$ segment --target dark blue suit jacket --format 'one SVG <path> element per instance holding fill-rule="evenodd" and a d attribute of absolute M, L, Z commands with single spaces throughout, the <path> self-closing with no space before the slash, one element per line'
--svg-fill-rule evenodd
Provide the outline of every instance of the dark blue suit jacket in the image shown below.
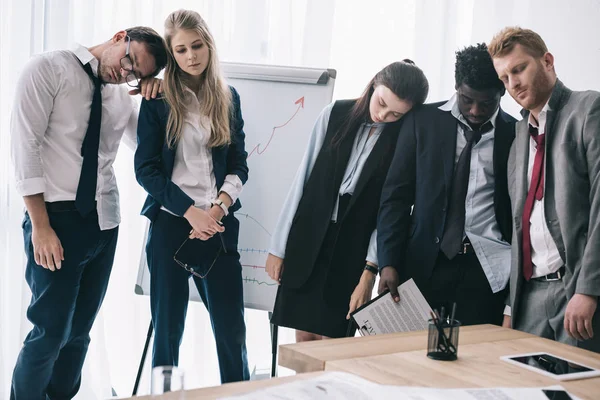
<path fill-rule="evenodd" d="M 141 213 L 151 220 L 155 219 L 162 205 L 181 217 L 195 201 L 171 181 L 176 151 L 176 147 L 169 148 L 166 142 L 166 127 L 170 108 L 164 99 L 144 100 L 141 105 L 138 123 L 137 137 L 138 145 L 135 153 L 134 162 L 136 178 L 139 183 L 146 191 L 148 195 Z M 244 123 L 241 112 L 239 95 L 234 88 L 230 87 L 232 94 L 232 109 L 230 118 L 231 138 L 231 145 L 212 148 L 213 167 L 217 190 L 223 185 L 226 175 L 236 174 L 244 185 L 248 178 L 247 153 L 245 149 L 245 134 L 243 130 Z M 237 221 L 233 221 L 233 213 L 242 206 L 238 199 L 230 208 L 231 217 L 223 220 L 226 230 L 226 239 L 237 242 L 238 228 Z"/>
<path fill-rule="evenodd" d="M 455 165 L 457 121 L 450 112 L 439 110 L 441 103 L 427 104 L 408 114 L 403 122 L 395 152 L 382 192 L 380 210 L 378 218 L 378 257 L 380 268 L 391 266 L 396 267 L 402 282 L 412 277 L 417 284 L 424 284 L 430 278 L 439 250 L 443 234 Z M 500 109 L 496 120 L 494 138 L 493 161 L 495 186 L 494 195 L 494 208 L 497 222 L 504 239 L 510 244 L 512 233 L 512 221 L 507 179 L 507 163 L 511 145 L 515 136 L 515 119 Z"/>

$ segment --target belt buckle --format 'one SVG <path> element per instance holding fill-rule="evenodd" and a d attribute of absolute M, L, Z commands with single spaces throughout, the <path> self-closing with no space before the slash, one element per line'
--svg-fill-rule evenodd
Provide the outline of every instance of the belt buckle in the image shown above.
<path fill-rule="evenodd" d="M 544 277 L 547 282 L 557 281 L 561 280 L 563 276 L 562 275 L 560 271 L 561 270 L 559 270 L 552 274 L 549 274 Z M 548 278 L 548 275 L 556 275 L 556 277 Z"/>

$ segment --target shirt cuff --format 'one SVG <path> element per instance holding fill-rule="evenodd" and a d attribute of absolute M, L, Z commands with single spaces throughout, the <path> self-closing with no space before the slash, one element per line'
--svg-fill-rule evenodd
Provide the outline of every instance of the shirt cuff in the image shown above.
<path fill-rule="evenodd" d="M 507 316 L 511 316 L 511 307 L 507 305 L 506 305 L 504 309 L 504 310 L 503 314 Z"/>
<path fill-rule="evenodd" d="M 269 251 L 269 253 L 273 255 L 282 259 L 286 258 L 284 252 L 279 251 L 272 248 Z"/>
<path fill-rule="evenodd" d="M 234 174 L 230 174 L 225 177 L 225 180 L 219 191 L 220 192 L 224 192 L 229 195 L 232 201 L 232 205 L 235 203 L 241 193 L 243 186 L 242 182 L 238 176 Z"/>
<path fill-rule="evenodd" d="M 371 236 L 367 253 L 366 261 L 369 262 L 373 263 L 377 268 L 378 266 L 377 249 L 377 232 L 378 231 L 374 230 Z"/>
<path fill-rule="evenodd" d="M 39 194 L 45 192 L 46 183 L 44 177 L 40 177 L 36 178 L 25 179 L 20 181 L 17 181 L 16 186 L 17 193 L 22 196 L 27 196 Z"/>

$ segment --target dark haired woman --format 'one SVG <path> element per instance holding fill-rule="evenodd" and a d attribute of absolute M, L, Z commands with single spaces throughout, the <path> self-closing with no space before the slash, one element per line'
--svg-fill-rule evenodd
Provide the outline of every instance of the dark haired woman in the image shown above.
<path fill-rule="evenodd" d="M 402 117 L 414 107 L 424 102 L 428 92 L 428 82 L 423 72 L 410 59 L 390 64 L 375 75 L 359 99 L 335 101 L 322 111 L 314 126 L 305 154 L 280 215 L 266 263 L 266 270 L 270 277 L 280 283 L 271 322 L 277 325 L 296 329 L 296 341 L 318 340 L 327 337 L 343 337 L 347 333 L 349 313 L 370 299 L 377 271 L 376 224 L 380 193 L 394 152 Z"/>

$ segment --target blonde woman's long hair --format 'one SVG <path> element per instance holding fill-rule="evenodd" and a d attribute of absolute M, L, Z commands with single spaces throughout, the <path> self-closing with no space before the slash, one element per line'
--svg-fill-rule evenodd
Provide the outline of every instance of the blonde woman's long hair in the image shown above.
<path fill-rule="evenodd" d="M 191 30 L 198 33 L 209 50 L 209 62 L 203 74 L 199 96 L 200 110 L 201 115 L 206 116 L 209 122 L 210 132 L 208 147 L 217 147 L 226 145 L 231 143 L 230 123 L 231 92 L 223 77 L 216 50 L 214 39 L 205 22 L 197 12 L 189 10 L 179 10 L 170 14 L 165 21 L 165 40 L 167 45 L 168 59 L 164 75 L 164 97 L 170 107 L 170 111 L 167 123 L 166 137 L 169 147 L 173 148 L 181 139 L 184 118 L 187 108 L 184 99 L 184 87 L 183 72 L 178 66 L 173 53 L 172 38 L 179 30 Z"/>

